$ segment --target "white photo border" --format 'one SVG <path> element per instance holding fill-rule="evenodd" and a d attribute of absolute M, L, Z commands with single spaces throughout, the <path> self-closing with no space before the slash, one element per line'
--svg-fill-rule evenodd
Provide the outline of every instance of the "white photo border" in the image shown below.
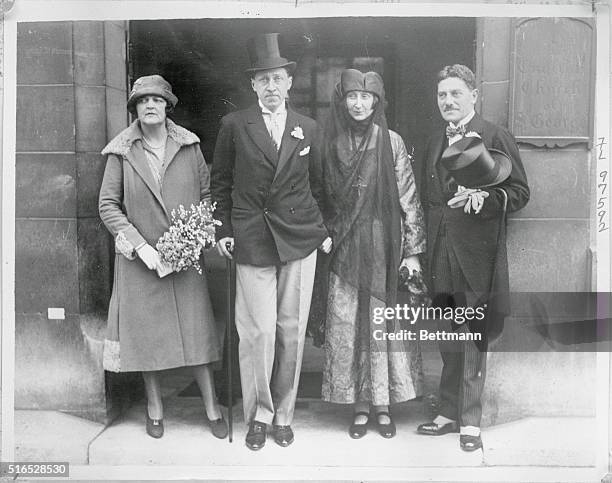
<path fill-rule="evenodd" d="M 416 3 L 381 2 L 371 3 L 235 2 L 229 1 L 99 0 L 76 1 L 16 0 L 15 6 L 4 16 L 4 50 L 2 71 L 3 93 L 0 103 L 2 110 L 2 139 L 1 245 L 1 308 L 2 322 L 0 344 L 1 351 L 2 425 L 1 449 L 3 462 L 14 460 L 14 426 L 15 254 L 15 190 L 17 25 L 21 22 L 54 21 L 177 19 L 198 18 L 305 18 L 354 16 L 405 17 L 588 17 L 597 19 L 597 61 L 594 140 L 604 137 L 608 142 L 605 160 L 601 160 L 594 141 L 591 156 L 598 173 L 603 169 L 611 172 L 609 143 L 612 138 L 610 128 L 610 5 L 605 2 L 586 3 L 569 5 L 525 4 L 519 0 L 520 5 L 485 2 L 457 3 Z M 612 360 L 609 353 L 599 352 L 597 356 L 597 451 L 595 467 L 581 468 L 484 467 L 480 468 L 418 468 L 294 467 L 267 466 L 263 475 L 261 467 L 235 466 L 230 467 L 106 466 L 70 466 L 70 479 L 183 479 L 188 478 L 225 479 L 305 479 L 320 480 L 324 479 L 470 481 L 477 479 L 489 481 L 598 481 L 609 472 L 609 450 L 611 430 L 610 407 L 610 380 Z M 610 293 L 610 229 L 596 235 L 597 257 L 597 291 Z M 610 225 L 609 209 L 606 222 Z"/>

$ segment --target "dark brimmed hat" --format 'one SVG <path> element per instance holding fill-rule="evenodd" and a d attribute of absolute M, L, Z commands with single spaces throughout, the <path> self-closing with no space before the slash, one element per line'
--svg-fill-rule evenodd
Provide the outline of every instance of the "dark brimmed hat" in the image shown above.
<path fill-rule="evenodd" d="M 256 36 L 250 39 L 247 44 L 247 48 L 251 64 L 251 67 L 244 71 L 251 76 L 260 71 L 281 68 L 286 68 L 291 76 L 295 70 L 296 63 L 280 56 L 278 41 L 279 33 L 264 33 Z"/>
<path fill-rule="evenodd" d="M 470 188 L 482 188 L 497 185 L 509 177 L 513 165 L 508 155 L 496 149 L 487 149 L 481 138 L 466 136 L 446 148 L 442 155 L 441 161 L 442 165 L 453 177 L 458 184 Z"/>
<path fill-rule="evenodd" d="M 384 98 L 384 85 L 383 80 L 379 74 L 375 72 L 362 73 L 361 71 L 354 69 L 347 69 L 343 71 L 342 70 L 340 82 L 341 93 L 344 98 L 349 91 L 364 91 L 372 93 L 380 98 Z"/>
<path fill-rule="evenodd" d="M 152 95 L 164 98 L 173 109 L 178 102 L 178 98 L 173 94 L 171 85 L 160 75 L 150 75 L 138 78 L 134 83 L 128 99 L 127 106 L 128 110 L 133 113 L 135 112 L 135 106 L 138 99 L 145 96 Z"/>

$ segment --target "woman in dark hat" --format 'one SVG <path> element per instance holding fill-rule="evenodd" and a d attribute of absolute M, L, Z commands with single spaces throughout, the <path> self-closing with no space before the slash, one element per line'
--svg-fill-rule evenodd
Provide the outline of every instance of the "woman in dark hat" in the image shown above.
<path fill-rule="evenodd" d="M 138 118 L 109 143 L 102 151 L 108 158 L 99 198 L 100 217 L 115 239 L 115 262 L 114 283 L 109 309 L 107 338 L 104 349 L 104 368 L 113 372 L 142 371 L 147 398 L 145 417 L 147 434 L 155 438 L 163 436 L 163 409 L 158 371 L 190 365 L 201 391 L 212 432 L 218 438 L 226 438 L 227 427 L 215 395 L 211 363 L 220 360 L 220 348 L 205 276 L 191 270 L 172 273 L 162 278 L 157 274 L 163 267 L 155 247 L 158 240 L 169 228 L 170 213 L 181 205 L 187 207 L 209 198 L 209 173 L 200 149 L 198 136 L 170 121 L 167 115 L 178 101 L 167 81 L 157 74 L 136 79 L 127 104 L 128 110 Z"/>
<path fill-rule="evenodd" d="M 396 320 L 381 320 L 384 308 L 395 307 L 400 265 L 412 273 L 421 272 L 418 255 L 425 251 L 425 235 L 422 211 L 417 195 L 411 164 L 412 159 L 399 135 L 388 129 L 384 112 L 385 96 L 382 78 L 376 73 L 349 69 L 342 72 L 340 81 L 333 92 L 330 117 L 325 129 L 323 150 L 325 192 L 328 203 L 325 221 L 334 243 L 330 259 L 325 334 L 325 361 L 322 392 L 323 399 L 335 403 L 354 404 L 354 416 L 348 432 L 355 439 L 365 435 L 372 408 L 380 435 L 389 439 L 397 432 L 389 411 L 389 405 L 412 399 L 421 394 L 422 368 L 418 345 L 400 340 L 389 340 L 385 335 L 401 331 Z"/>

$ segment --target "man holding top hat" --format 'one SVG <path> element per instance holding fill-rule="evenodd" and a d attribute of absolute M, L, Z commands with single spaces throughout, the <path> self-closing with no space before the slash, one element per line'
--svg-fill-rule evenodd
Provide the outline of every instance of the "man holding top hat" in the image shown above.
<path fill-rule="evenodd" d="M 246 70 L 259 102 L 248 108 L 228 114 L 222 120 L 216 144 L 211 175 L 212 200 L 217 203 L 216 216 L 223 223 L 217 230 L 218 250 L 223 256 L 236 261 L 236 287 L 235 320 L 239 338 L 239 358 L 245 420 L 249 425 L 245 444 L 254 451 L 265 446 L 267 425 L 272 425 L 274 439 L 280 446 L 288 446 L 295 440 L 291 427 L 300 373 L 306 327 L 315 272 L 317 247 L 328 253 L 332 247 L 317 203 L 321 190 L 315 121 L 292 110 L 286 102 L 296 64 L 280 56 L 277 33 L 258 35 L 247 46 L 252 67 Z"/>
<path fill-rule="evenodd" d="M 500 332 L 504 317 L 509 313 L 509 289 L 505 231 L 506 213 L 521 209 L 529 199 L 529 190 L 518 147 L 512 134 L 505 129 L 481 118 L 474 109 L 478 94 L 474 73 L 464 65 L 456 64 L 444 68 L 438 75 L 437 100 L 441 116 L 447 123 L 446 128 L 433 134 L 428 141 L 422 160 L 423 181 L 421 185 L 422 203 L 425 211 L 429 251 L 427 264 L 434 304 L 441 307 L 484 307 L 486 316 L 481 320 L 475 317 L 469 322 L 441 320 L 441 330 L 480 333 L 482 338 L 479 344 L 472 340 L 439 342 L 443 365 L 440 383 L 440 407 L 438 416 L 431 422 L 419 425 L 417 432 L 436 436 L 460 431 L 460 446 L 465 452 L 481 449 L 480 424 L 482 412 L 481 399 L 485 378 L 487 339 Z"/>

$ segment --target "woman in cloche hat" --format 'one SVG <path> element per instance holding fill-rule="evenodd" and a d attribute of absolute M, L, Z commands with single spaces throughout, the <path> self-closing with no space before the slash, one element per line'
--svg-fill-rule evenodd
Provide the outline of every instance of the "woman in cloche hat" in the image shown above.
<path fill-rule="evenodd" d="M 158 74 L 137 78 L 127 101 L 128 110 L 137 117 L 131 125 L 115 137 L 101 153 L 108 156 L 99 198 L 100 217 L 115 239 L 114 283 L 109 307 L 107 336 L 104 349 L 104 368 L 116 372 L 139 371 L 143 374 L 147 399 L 145 406 L 146 431 L 151 437 L 160 438 L 164 431 L 159 371 L 182 366 L 190 366 L 201 391 L 211 430 L 216 437 L 225 438 L 228 432 L 226 423 L 216 398 L 211 363 L 220 360 L 221 354 L 205 275 L 189 270 L 174 272 L 162 278 L 159 274 L 164 268 L 155 246 L 160 237 L 169 229 L 169 214 L 180 205 L 189 207 L 209 198 L 209 172 L 201 152 L 198 136 L 170 121 L 167 115 L 178 102 L 169 83 Z"/>
<path fill-rule="evenodd" d="M 379 74 L 349 69 L 343 71 L 332 96 L 330 118 L 325 128 L 323 149 L 325 194 L 329 205 L 326 211 L 326 224 L 333 242 L 328 279 L 329 283 L 325 331 L 325 357 L 322 392 L 323 399 L 334 403 L 353 404 L 353 417 L 348 434 L 355 439 L 365 436 L 371 411 L 379 432 L 385 438 L 392 438 L 397 432 L 388 405 L 412 399 L 420 395 L 422 390 L 422 369 L 418 344 L 395 339 L 395 334 L 401 332 L 396 320 L 378 320 L 386 307 L 396 307 L 400 266 L 416 276 L 420 271 L 418 254 L 425 252 L 425 231 L 422 210 L 416 191 L 411 159 L 400 136 L 388 128 L 384 112 L 385 96 L 383 81 Z"/>

